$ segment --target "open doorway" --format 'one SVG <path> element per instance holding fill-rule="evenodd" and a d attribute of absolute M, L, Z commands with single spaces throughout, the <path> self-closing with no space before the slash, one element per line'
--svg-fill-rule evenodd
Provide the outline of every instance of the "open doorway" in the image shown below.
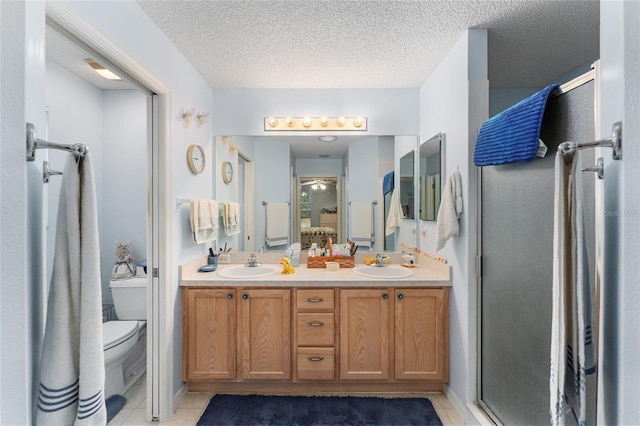
<path fill-rule="evenodd" d="M 94 92 L 93 101 L 101 96 L 117 103 L 128 97 L 135 98 L 135 121 L 128 114 L 120 115 L 123 111 L 130 111 L 129 106 L 110 110 L 118 132 L 136 122 L 136 147 L 116 149 L 112 141 L 120 136 L 105 137 L 102 133 L 104 126 L 85 127 L 84 114 L 96 114 L 88 109 L 75 116 L 69 116 L 69 122 L 59 127 L 67 131 L 83 130 L 77 137 L 70 133 L 63 137 L 63 141 L 85 141 L 91 151 L 94 164 L 103 160 L 105 155 L 112 157 L 103 164 L 96 165 L 96 180 L 111 179 L 107 173 L 137 167 L 136 179 L 140 182 L 133 191 L 131 179 L 118 184 L 118 189 L 101 187 L 102 195 L 108 193 L 117 200 L 98 199 L 98 209 L 119 207 L 112 227 L 122 230 L 128 210 L 141 210 L 131 228 L 118 238 L 135 240 L 134 252 L 138 261 L 147 260 L 146 291 L 146 382 L 141 391 L 146 395 L 146 416 L 147 420 L 168 418 L 173 409 L 172 390 L 159 387 L 159 383 L 172 383 L 171 374 L 173 359 L 171 355 L 161 355 L 158 349 L 172 339 L 159 312 L 166 309 L 168 297 L 163 291 L 170 276 L 170 239 L 171 219 L 168 206 L 170 195 L 166 193 L 169 183 L 167 169 L 170 165 L 167 138 L 167 123 L 170 119 L 168 94 L 170 90 L 84 21 L 79 21 L 74 12 L 54 2 L 47 4 L 47 68 L 57 68 L 62 79 L 73 80 L 75 88 L 83 87 L 85 92 Z M 84 77 L 80 75 L 88 65 L 85 58 L 90 58 L 116 73 L 126 84 L 116 89 L 99 87 L 88 81 L 91 70 Z M 113 266 L 115 245 L 111 231 L 103 228 L 100 232 L 103 241 L 102 256 L 102 277 L 103 299 L 108 306 L 108 278 Z M 53 140 L 54 115 L 65 109 L 49 105 L 49 131 L 47 137 Z M 66 92 L 67 109 L 82 96 L 74 92 Z M 65 53 L 73 52 L 72 57 L 80 61 L 78 66 L 65 66 Z M 52 188 L 46 188 L 44 196 L 57 201 Z M 60 42 L 62 50 L 58 53 L 51 43 Z M 51 157 L 51 168 L 60 166 Z M 132 149 L 141 149 L 141 154 L 133 153 Z M 42 239 L 49 239 L 44 230 Z M 102 219 L 108 217 L 103 210 Z M 43 246 L 47 248 L 47 241 L 43 241 Z M 105 312 L 107 317 L 113 313 Z"/>

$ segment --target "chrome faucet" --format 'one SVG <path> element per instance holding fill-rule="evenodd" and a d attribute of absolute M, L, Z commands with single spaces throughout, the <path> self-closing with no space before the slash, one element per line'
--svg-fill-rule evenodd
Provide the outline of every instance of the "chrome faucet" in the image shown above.
<path fill-rule="evenodd" d="M 244 265 L 247 267 L 255 267 L 262 266 L 261 264 L 257 262 L 257 259 L 255 253 L 251 253 L 246 264 Z"/>
<path fill-rule="evenodd" d="M 376 256 L 376 261 L 375 266 L 380 267 L 381 267 L 385 266 L 384 261 L 386 257 L 379 253 Z"/>

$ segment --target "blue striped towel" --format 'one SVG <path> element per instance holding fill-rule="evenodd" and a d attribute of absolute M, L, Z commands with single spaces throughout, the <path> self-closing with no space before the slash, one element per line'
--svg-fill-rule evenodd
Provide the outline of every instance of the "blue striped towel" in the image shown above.
<path fill-rule="evenodd" d="M 477 139 L 474 156 L 474 165 L 479 166 L 496 165 L 510 163 L 528 162 L 536 158 L 541 125 L 549 93 L 560 86 L 556 84 L 547 87 L 487 120 L 482 126 Z"/>

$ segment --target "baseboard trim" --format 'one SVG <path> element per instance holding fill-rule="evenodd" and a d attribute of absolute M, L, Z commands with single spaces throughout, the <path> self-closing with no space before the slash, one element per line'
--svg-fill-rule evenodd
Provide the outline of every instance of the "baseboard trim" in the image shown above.
<path fill-rule="evenodd" d="M 178 406 L 181 401 L 186 395 L 188 391 L 186 384 L 187 383 L 183 383 L 174 395 L 173 400 L 174 414 L 175 412 L 175 407 L 179 407 Z"/>

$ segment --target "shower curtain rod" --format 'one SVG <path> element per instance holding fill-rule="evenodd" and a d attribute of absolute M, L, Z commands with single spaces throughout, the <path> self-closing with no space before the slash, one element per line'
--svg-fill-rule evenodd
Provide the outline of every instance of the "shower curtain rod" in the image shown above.
<path fill-rule="evenodd" d="M 36 127 L 31 123 L 26 123 L 26 153 L 27 161 L 35 161 L 36 149 L 56 149 L 70 152 L 77 157 L 85 157 L 89 151 L 86 145 L 80 143 L 72 144 L 59 144 L 38 139 L 36 135 Z"/>

